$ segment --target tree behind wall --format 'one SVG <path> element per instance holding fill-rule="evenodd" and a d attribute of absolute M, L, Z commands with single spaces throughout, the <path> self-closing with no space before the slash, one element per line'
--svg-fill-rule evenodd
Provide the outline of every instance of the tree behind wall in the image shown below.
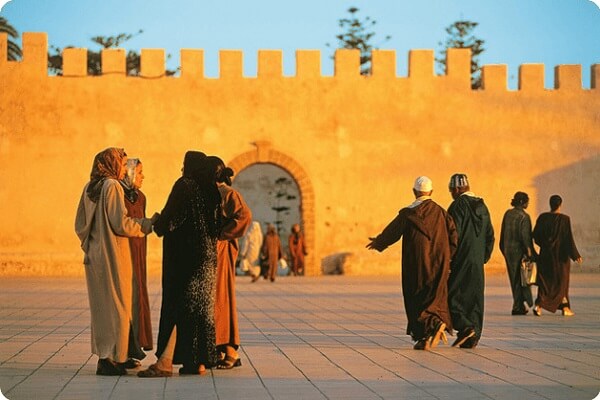
<path fill-rule="evenodd" d="M 117 48 L 135 36 L 144 33 L 140 30 L 135 34 L 130 34 L 122 33 L 115 36 L 96 36 L 89 39 L 93 42 L 101 46 L 102 49 Z M 62 54 L 63 50 L 55 46 L 51 46 L 52 54 L 48 53 L 48 68 L 51 74 L 62 75 L 62 69 L 63 61 Z M 141 59 L 139 53 L 135 51 L 129 50 L 126 55 L 126 74 L 130 76 L 140 76 L 140 71 Z M 88 50 L 87 64 L 88 68 L 88 75 L 102 75 L 101 56 L 101 51 L 92 51 Z M 170 76 L 174 75 L 177 71 L 166 70 L 165 75 Z M 74 46 L 69 46 L 66 48 L 71 48 Z M 166 58 L 170 58 L 169 54 Z"/>
<path fill-rule="evenodd" d="M 22 55 L 22 49 L 11 39 L 18 39 L 19 35 L 17 30 L 10 24 L 6 18 L 0 16 L 0 33 L 5 33 L 8 35 L 7 56 L 8 61 L 17 61 L 21 59 Z"/>
<path fill-rule="evenodd" d="M 442 47 L 436 60 L 439 72 L 444 73 L 447 67 L 446 62 L 447 48 L 470 48 L 472 57 L 471 60 L 471 85 L 472 89 L 480 89 L 482 84 L 481 77 L 481 68 L 478 56 L 486 49 L 483 48 L 484 40 L 477 38 L 473 33 L 474 29 L 478 26 L 478 22 L 465 21 L 457 21 L 445 28 L 445 30 L 449 36 L 444 43 L 438 42 Z"/>
<path fill-rule="evenodd" d="M 359 8 L 352 7 L 347 10 L 350 15 L 348 18 L 343 18 L 338 20 L 339 27 L 343 29 L 342 33 L 336 35 L 338 42 L 338 48 L 349 49 L 358 49 L 360 52 L 360 57 L 361 75 L 370 75 L 372 71 L 371 58 L 371 51 L 376 48 L 371 42 L 376 33 L 368 30 L 376 25 L 376 21 L 367 16 L 361 21 L 357 15 Z M 390 40 L 391 36 L 387 35 L 384 41 Z M 325 46 L 332 47 L 328 42 Z"/>

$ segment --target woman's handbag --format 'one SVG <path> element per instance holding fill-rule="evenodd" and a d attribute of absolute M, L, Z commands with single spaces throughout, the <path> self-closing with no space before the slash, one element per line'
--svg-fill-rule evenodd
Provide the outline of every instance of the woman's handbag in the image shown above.
<path fill-rule="evenodd" d="M 537 274 L 537 266 L 536 262 L 532 260 L 525 256 L 521 259 L 521 267 L 520 271 L 521 273 L 521 285 L 524 287 L 530 286 L 536 284 Z"/>

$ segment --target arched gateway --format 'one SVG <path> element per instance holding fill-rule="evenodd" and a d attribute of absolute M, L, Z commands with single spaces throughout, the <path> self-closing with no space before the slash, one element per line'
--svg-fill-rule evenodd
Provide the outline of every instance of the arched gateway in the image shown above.
<path fill-rule="evenodd" d="M 304 232 L 307 251 L 305 270 L 306 276 L 316 276 L 321 274 L 320 266 L 317 262 L 318 259 L 315 253 L 315 213 L 314 190 L 308 176 L 300 164 L 295 160 L 289 156 L 279 151 L 272 149 L 270 142 L 264 141 L 257 141 L 252 144 L 256 146 L 256 150 L 244 153 L 237 156 L 228 162 L 228 166 L 232 168 L 238 173 L 251 166 L 257 164 L 273 164 L 283 169 L 293 177 L 298 186 L 300 194 L 300 217 Z"/>

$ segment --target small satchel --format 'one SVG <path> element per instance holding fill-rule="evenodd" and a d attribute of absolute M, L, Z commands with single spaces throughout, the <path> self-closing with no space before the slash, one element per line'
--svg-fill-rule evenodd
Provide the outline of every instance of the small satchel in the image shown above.
<path fill-rule="evenodd" d="M 521 276 L 521 286 L 525 287 L 533 285 L 536 285 L 537 273 L 537 266 L 536 262 L 532 260 L 525 256 L 521 259 L 521 270 L 520 268 Z"/>

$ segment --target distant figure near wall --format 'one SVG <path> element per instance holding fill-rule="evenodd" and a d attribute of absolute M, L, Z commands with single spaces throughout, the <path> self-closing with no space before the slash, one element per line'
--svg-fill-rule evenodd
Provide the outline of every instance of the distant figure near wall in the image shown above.
<path fill-rule="evenodd" d="M 294 224 L 291 229 L 291 233 L 288 239 L 288 244 L 291 261 L 292 273 L 294 276 L 303 275 L 304 273 L 304 259 L 307 254 L 304 240 L 304 236 L 300 229 L 300 224 Z"/>
<path fill-rule="evenodd" d="M 420 176 L 414 183 L 413 190 L 416 200 L 411 204 L 400 210 L 398 214 L 377 237 L 371 238 L 366 247 L 380 252 L 403 237 L 402 250 L 402 290 L 408 323 L 406 331 L 416 343 L 413 349 L 420 350 L 429 350 L 435 348 L 441 339 L 446 341 L 445 331 L 452 332 L 452 324 L 448 304 L 448 288 L 447 284 L 450 272 L 450 261 L 457 244 L 456 230 L 452 219 L 445 210 L 431 199 L 432 183 L 428 177 Z"/>
<path fill-rule="evenodd" d="M 252 281 L 254 282 L 261 276 L 261 268 L 259 264 L 260 260 L 260 253 L 263 240 L 262 230 L 259 222 L 253 221 L 241 241 L 239 255 L 239 262 L 238 273 L 243 274 L 247 273 L 252 277 Z"/>
<path fill-rule="evenodd" d="M 273 283 L 277 274 L 279 259 L 283 257 L 283 252 L 280 240 L 275 225 L 269 223 L 267 227 L 267 232 L 263 240 L 263 244 L 261 250 L 261 257 L 268 266 L 268 270 L 266 274 L 265 279 L 268 277 Z"/>
<path fill-rule="evenodd" d="M 540 248 L 540 253 L 538 259 L 538 275 L 537 279 L 538 295 L 535 302 L 534 315 L 541 316 L 541 307 L 551 312 L 561 309 L 564 316 L 570 316 L 574 315 L 570 307 L 569 286 L 571 259 L 581 265 L 583 260 L 575 245 L 569 217 L 561 213 L 562 199 L 559 195 L 552 195 L 549 200 L 551 212 L 542 213 L 537 219 L 533 233 L 534 241 Z"/>

